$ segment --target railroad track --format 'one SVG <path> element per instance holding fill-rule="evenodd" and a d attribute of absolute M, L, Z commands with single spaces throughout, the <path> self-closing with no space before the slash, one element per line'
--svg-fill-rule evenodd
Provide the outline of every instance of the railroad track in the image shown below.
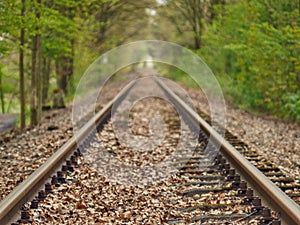
<path fill-rule="evenodd" d="M 171 203 L 176 205 L 164 219 L 164 223 L 173 224 L 270 224 L 274 225 L 281 224 L 300 224 L 300 210 L 298 205 L 269 179 L 266 175 L 262 174 L 259 170 L 240 153 L 240 145 L 236 138 L 228 135 L 231 143 L 237 147 L 235 148 L 215 131 L 210 126 L 207 122 L 191 109 L 159 79 L 155 78 L 155 81 L 169 99 L 184 115 L 189 124 L 196 124 L 196 128 L 200 124 L 201 130 L 199 134 L 199 141 L 189 157 L 184 157 L 188 154 L 186 149 L 175 150 L 179 157 L 171 162 L 172 166 L 176 171 L 176 182 L 164 189 L 170 198 Z M 71 185 L 75 178 L 69 179 L 80 168 L 78 164 L 84 151 L 92 146 L 97 133 L 104 129 L 110 118 L 110 113 L 115 102 L 120 102 L 136 84 L 132 82 L 110 102 L 103 108 L 77 133 L 77 137 L 73 137 L 64 145 L 44 164 L 11 192 L 0 204 L 0 224 L 12 223 L 16 224 L 31 223 L 30 210 L 36 210 L 45 199 L 61 186 Z M 211 152 L 205 151 L 209 134 L 221 147 L 220 152 L 214 157 L 214 161 L 207 164 L 206 160 Z M 256 163 L 255 153 L 244 152 L 251 161 Z M 292 193 L 290 188 L 287 193 L 297 201 L 298 193 Z M 79 209 L 84 209 L 88 206 L 79 204 Z M 176 129 L 176 122 L 169 128 Z M 105 224 L 105 221 L 98 221 L 98 224 Z M 130 219 L 124 213 L 123 218 Z M 116 150 L 111 154 L 119 154 Z M 76 146 L 79 140 L 80 147 Z M 276 177 L 271 179 L 276 182 Z M 109 212 L 109 206 L 105 209 Z M 147 224 L 145 221 L 139 224 Z M 279 182 L 285 180 L 280 178 Z M 192 126 L 190 130 L 195 130 Z M 244 144 L 242 149 L 246 149 Z"/>
<path fill-rule="evenodd" d="M 290 177 L 282 172 L 274 163 L 270 162 L 263 157 L 254 149 L 244 142 L 239 140 L 235 135 L 228 131 L 226 131 L 225 135 L 225 139 L 237 150 L 248 160 L 254 165 L 267 177 L 272 181 L 284 192 L 300 206 L 300 187 L 299 180 L 297 180 L 292 177 Z M 208 115 L 198 110 L 199 115 L 201 115 L 209 123 L 210 119 Z"/>

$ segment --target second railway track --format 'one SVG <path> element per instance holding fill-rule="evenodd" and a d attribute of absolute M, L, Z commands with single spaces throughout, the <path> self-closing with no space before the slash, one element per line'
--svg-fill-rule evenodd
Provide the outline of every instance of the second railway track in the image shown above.
<path fill-rule="evenodd" d="M 154 164 L 159 162 L 173 152 L 178 156 L 171 163 L 172 167 L 178 171 L 165 180 L 159 181 L 154 185 L 142 186 L 136 185 L 128 186 L 111 182 L 89 166 L 82 157 L 83 152 L 97 147 L 94 143 L 96 139 L 106 139 L 105 151 L 109 151 L 111 155 L 127 163 L 128 159 L 137 166 L 144 167 L 142 160 L 149 161 L 149 154 L 139 155 L 133 151 L 129 151 L 116 140 L 110 120 L 110 112 L 116 100 L 123 99 L 139 81 L 132 83 L 121 93 L 92 118 L 78 133 L 77 138 L 73 137 L 44 164 L 7 196 L 0 204 L 0 224 L 12 223 L 17 224 L 38 223 L 91 224 L 270 224 L 274 225 L 283 224 L 300 224 L 300 210 L 298 205 L 255 167 L 242 154 L 210 127 L 208 123 L 192 110 L 158 78 L 153 79 L 147 78 L 156 88 L 160 88 L 170 101 L 186 115 L 187 124 L 200 124 L 199 142 L 194 145 L 191 156 L 188 149 L 176 149 L 171 145 L 176 145 L 181 134 L 178 130 L 178 122 L 171 116 L 163 119 L 169 122 L 168 129 L 172 131 L 165 137 L 170 143 L 159 144 L 156 152 L 147 153 L 155 155 L 150 163 Z M 205 151 L 209 134 L 213 137 L 214 141 L 221 145 L 221 150 L 208 165 L 204 164 L 210 152 Z M 149 131 L 146 124 L 144 130 L 137 129 L 137 133 L 148 135 Z M 160 101 L 154 110 L 160 110 L 163 105 Z M 171 115 L 172 109 L 163 112 L 167 115 Z M 180 131 L 190 136 L 192 131 Z M 98 125 L 98 134 L 92 129 Z M 12 220 L 18 214 L 19 219 Z M 81 147 L 77 147 L 78 141 Z M 149 119 L 145 118 L 147 124 Z"/>

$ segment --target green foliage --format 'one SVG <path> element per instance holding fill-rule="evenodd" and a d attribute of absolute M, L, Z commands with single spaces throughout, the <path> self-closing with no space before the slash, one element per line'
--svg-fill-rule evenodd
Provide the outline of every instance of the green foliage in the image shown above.
<path fill-rule="evenodd" d="M 259 111 L 270 113 L 282 118 L 291 118 L 295 120 L 299 120 L 299 107 L 297 102 L 300 99 L 294 96 L 299 96 L 300 82 L 300 22 L 298 1 L 294 0 L 290 1 L 271 1 L 263 0 L 249 1 L 243 0 L 228 5 L 219 9 L 218 17 L 214 20 L 212 24 L 207 26 L 207 30 L 203 38 L 205 45 L 198 53 L 207 60 L 212 69 L 222 80 L 229 77 L 230 81 L 225 83 L 223 87 L 226 93 L 230 94 L 237 103 L 238 106 L 248 109 L 255 109 Z"/>
<path fill-rule="evenodd" d="M 72 48 L 71 40 L 75 39 L 77 32 L 77 27 L 74 21 L 66 16 L 62 15 L 58 10 L 50 8 L 45 7 L 43 10 L 43 18 L 42 22 L 43 26 L 43 50 L 44 56 L 53 57 L 51 58 L 56 59 L 60 56 L 67 56 L 71 54 Z"/>
<path fill-rule="evenodd" d="M 300 93 L 299 91 L 296 93 L 289 93 L 283 96 L 283 108 L 286 113 L 285 116 L 285 118 L 289 118 L 298 121 L 300 121 Z"/>

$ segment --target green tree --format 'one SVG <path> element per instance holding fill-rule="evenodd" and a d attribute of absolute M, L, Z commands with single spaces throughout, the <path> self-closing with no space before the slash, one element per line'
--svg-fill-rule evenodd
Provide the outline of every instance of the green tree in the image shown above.
<path fill-rule="evenodd" d="M 216 17 L 217 11 L 214 9 L 216 5 L 224 5 L 226 0 L 210 0 L 206 1 L 198 0 L 168 0 L 162 7 L 166 9 L 160 12 L 167 16 L 171 23 L 175 26 L 177 31 L 180 36 L 181 40 L 187 35 L 188 39 L 188 43 L 185 44 L 193 49 L 200 49 L 203 45 L 202 36 L 206 28 L 206 24 L 211 22 L 214 17 Z"/>
<path fill-rule="evenodd" d="M 77 35 L 77 28 L 74 19 L 79 6 L 79 1 L 64 0 L 64 1 L 51 0 L 46 2 L 45 3 L 43 22 L 43 51 L 44 53 L 43 58 L 44 78 L 45 82 L 43 84 L 43 94 L 44 98 L 47 98 L 48 91 L 49 87 L 48 87 L 51 70 L 51 62 L 54 61 L 56 70 L 57 80 L 57 86 L 62 89 L 63 89 L 66 94 L 68 91 L 67 89 L 68 85 L 72 80 L 73 68 L 74 48 L 75 38 Z"/>
<path fill-rule="evenodd" d="M 213 20 L 212 25 L 208 26 L 208 31 L 204 36 L 205 47 L 199 52 L 207 58 L 212 68 L 220 74 L 231 79 L 230 87 L 235 90 L 229 92 L 234 96 L 234 100 L 240 103 L 243 107 L 250 108 L 274 114 L 280 117 L 284 117 L 288 114 L 290 118 L 296 119 L 295 113 L 291 114 L 287 109 L 294 105 L 294 101 L 295 97 L 286 97 L 298 95 L 299 85 L 299 60 L 300 50 L 299 45 L 300 37 L 299 26 L 300 22 L 299 15 L 299 0 L 285 1 L 268 1 L 264 0 L 250 1 L 245 1 L 234 2 L 222 8 L 222 12 Z M 299 112 L 299 106 L 297 106 L 294 112 Z"/>
<path fill-rule="evenodd" d="M 26 19 L 25 12 L 26 5 L 25 0 L 20 1 L 8 0 L 0 2 L 0 32 L 1 36 L 0 47 L 0 58 L 5 58 L 14 50 L 14 46 L 19 46 L 19 73 L 20 79 L 19 85 L 20 105 L 21 111 L 20 116 L 21 120 L 21 128 L 25 128 L 25 99 L 24 70 L 24 62 L 25 40 Z M 5 113 L 5 108 L 4 106 L 5 100 L 3 84 L 1 87 L 1 96 L 2 112 Z M 3 75 L 3 72 L 0 73 Z"/>

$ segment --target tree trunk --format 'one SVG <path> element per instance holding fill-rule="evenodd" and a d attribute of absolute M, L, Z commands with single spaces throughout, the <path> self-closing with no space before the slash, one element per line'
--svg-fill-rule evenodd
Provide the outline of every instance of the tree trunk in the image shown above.
<path fill-rule="evenodd" d="M 31 125 L 36 125 L 38 124 L 37 111 L 37 86 L 36 82 L 37 82 L 36 76 L 37 76 L 36 72 L 37 66 L 36 67 L 37 55 L 37 47 L 38 43 L 37 39 L 37 35 L 35 35 L 33 42 L 32 55 L 32 59 L 31 78 L 31 96 L 30 115 L 30 121 Z"/>
<path fill-rule="evenodd" d="M 19 60 L 19 64 L 20 86 L 20 109 L 21 107 L 20 123 L 21 129 L 24 129 L 26 125 L 26 115 L 25 117 L 26 103 L 25 87 L 24 68 L 24 54 L 25 34 L 24 22 L 25 10 L 25 0 L 22 0 L 22 7 L 21 12 L 22 26 L 20 32 L 20 45 Z"/>
<path fill-rule="evenodd" d="M 47 103 L 48 97 L 49 88 L 49 84 L 51 69 L 51 59 L 49 58 L 44 57 L 43 60 L 43 74 L 42 72 L 43 78 L 42 96 L 42 98 L 43 102 L 41 103 L 45 104 Z"/>
<path fill-rule="evenodd" d="M 0 95 L 1 107 L 3 115 L 5 112 L 5 108 L 4 95 L 3 88 L 2 75 L 2 71 L 0 67 Z"/>
<path fill-rule="evenodd" d="M 57 84 L 58 88 L 62 89 L 65 94 L 67 93 L 67 78 L 66 71 L 64 69 L 65 57 L 61 57 L 57 60 L 56 61 L 56 70 L 57 80 Z"/>
<path fill-rule="evenodd" d="M 71 56 L 63 56 L 59 58 L 56 62 L 56 73 L 58 77 L 58 81 L 57 86 L 64 91 L 65 94 L 69 93 L 68 92 L 68 83 L 71 82 L 73 73 L 73 55 Z M 70 85 L 71 87 L 71 84 Z"/>
<path fill-rule="evenodd" d="M 192 12 L 191 18 L 191 22 L 194 38 L 194 48 L 196 49 L 200 49 L 202 46 L 202 24 L 201 20 L 204 18 L 203 11 L 203 2 L 202 4 L 199 0 L 195 0 L 192 4 L 193 5 L 189 5 L 190 11 L 191 14 Z M 190 4 L 192 3 L 187 3 Z"/>
<path fill-rule="evenodd" d="M 37 114 L 38 124 L 41 120 L 42 114 L 42 89 L 43 83 L 42 64 L 42 46 L 41 39 L 41 35 L 40 32 L 37 36 L 37 73 Z"/>
<path fill-rule="evenodd" d="M 201 36 L 199 36 L 199 35 L 195 33 L 194 42 L 195 48 L 196 50 L 201 48 L 202 44 L 201 43 Z"/>
<path fill-rule="evenodd" d="M 76 90 L 75 89 L 73 80 L 74 66 L 75 49 L 75 40 L 73 40 L 75 39 L 71 40 L 72 48 L 71 55 L 69 59 L 69 65 L 68 63 L 69 69 L 68 67 L 69 72 L 68 77 L 68 93 L 71 93 Z"/>
<path fill-rule="evenodd" d="M 31 125 L 36 125 L 40 122 L 41 118 L 42 100 L 41 96 L 42 94 L 41 90 L 42 90 L 41 85 L 42 81 L 41 66 L 41 60 L 42 56 L 41 51 L 41 37 L 40 28 L 38 24 L 36 27 L 36 33 L 33 41 L 32 58 L 32 70 L 31 91 Z M 39 22 L 41 15 L 40 10 L 41 4 L 41 0 L 37 0 L 38 6 L 38 8 L 36 8 L 36 17 Z"/>

